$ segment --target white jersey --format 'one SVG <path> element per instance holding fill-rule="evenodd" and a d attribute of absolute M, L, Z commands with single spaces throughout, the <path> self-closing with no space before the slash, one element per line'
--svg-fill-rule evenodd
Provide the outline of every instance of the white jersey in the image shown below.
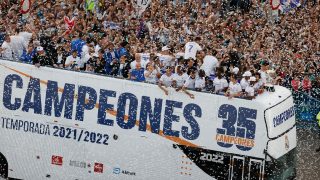
<path fill-rule="evenodd" d="M 132 62 L 131 61 L 130 66 L 132 70 L 135 69 L 136 69 L 136 64 L 138 63 L 136 60 Z M 141 68 L 145 68 L 144 69 L 146 68 L 146 62 L 144 61 L 140 61 Z"/>
<path fill-rule="evenodd" d="M 206 74 L 206 76 L 210 76 L 211 74 L 215 74 L 215 69 L 218 65 L 218 61 L 216 57 L 209 55 L 205 56 L 205 57 L 203 61 L 203 63 L 200 68 L 200 69 L 204 70 Z"/>
<path fill-rule="evenodd" d="M 242 78 L 241 82 L 240 80 L 240 84 L 242 89 L 246 89 L 247 86 L 249 86 L 249 80 L 248 82 L 245 78 Z"/>
<path fill-rule="evenodd" d="M 204 78 L 197 77 L 199 78 L 196 78 L 195 84 L 195 88 L 202 89 L 205 87 L 205 78 L 203 77 Z"/>
<path fill-rule="evenodd" d="M 12 50 L 14 54 L 14 57 L 20 58 L 22 56 L 23 52 L 23 50 L 27 48 L 26 46 L 25 48 L 25 40 L 22 36 L 16 35 L 12 36 L 10 36 L 11 41 L 10 43 Z"/>
<path fill-rule="evenodd" d="M 155 84 L 157 80 L 157 74 L 158 72 L 155 68 L 150 74 L 150 72 L 146 70 L 144 71 L 145 81 L 149 83 Z M 147 74 L 148 76 L 148 77 L 146 76 Z"/>
<path fill-rule="evenodd" d="M 172 66 L 170 67 L 175 66 L 175 62 L 173 57 L 169 55 L 164 55 L 160 54 L 158 55 L 160 62 L 162 62 L 164 67 L 170 66 Z"/>
<path fill-rule="evenodd" d="M 160 81 L 164 86 L 169 87 L 172 85 L 173 77 L 173 75 L 167 76 L 167 74 L 163 74 L 160 79 Z"/>
<path fill-rule="evenodd" d="M 75 62 L 75 64 L 77 64 L 80 68 L 81 62 L 79 57 L 74 58 L 71 54 L 70 56 L 67 57 L 66 60 L 65 64 L 70 64 L 71 62 Z M 66 67 L 69 69 L 71 69 L 71 66 L 68 66 L 70 67 Z"/>
<path fill-rule="evenodd" d="M 240 84 L 238 83 L 236 83 L 230 82 L 229 85 L 230 94 L 232 95 L 239 94 L 237 93 L 242 92 L 242 89 Z"/>
<path fill-rule="evenodd" d="M 9 59 L 13 59 L 13 54 L 12 54 L 13 52 L 11 46 L 11 44 L 5 41 L 4 41 L 1 47 L 3 50 L 1 53 L 3 58 Z"/>
<path fill-rule="evenodd" d="M 259 72 L 261 76 L 261 79 L 264 84 L 267 83 L 268 74 L 265 72 L 260 70 Z"/>
<path fill-rule="evenodd" d="M 216 77 L 213 82 L 213 84 L 215 88 L 215 92 L 218 92 L 222 90 L 227 87 L 228 87 L 228 83 L 226 79 L 222 78 L 220 79 L 217 77 Z"/>
<path fill-rule="evenodd" d="M 195 88 L 195 84 L 196 78 L 194 78 L 194 79 L 189 76 L 184 84 L 184 88 L 185 87 L 189 89 L 194 89 Z"/>
<path fill-rule="evenodd" d="M 247 86 L 245 90 L 246 93 L 248 93 L 248 96 L 254 96 L 254 88 L 251 86 Z"/>
<path fill-rule="evenodd" d="M 184 59 L 188 59 L 191 58 L 196 59 L 197 50 L 198 51 L 202 50 L 202 49 L 198 43 L 194 42 L 188 42 L 187 44 L 186 42 L 185 49 Z"/>
<path fill-rule="evenodd" d="M 146 62 L 146 63 L 150 61 L 150 53 L 140 53 L 141 57 L 141 60 Z"/>
<path fill-rule="evenodd" d="M 263 85 L 264 84 L 262 80 L 263 79 L 259 79 L 259 81 L 255 83 L 253 87 L 254 87 L 255 91 L 256 90 L 260 89 Z"/>
<path fill-rule="evenodd" d="M 27 48 L 32 37 L 32 33 L 26 32 L 21 32 L 20 31 L 19 36 L 22 37 L 24 41 L 23 41 L 25 49 L 27 49 Z"/>
<path fill-rule="evenodd" d="M 176 81 L 177 85 L 177 87 L 181 87 L 186 83 L 184 82 L 188 79 L 188 75 L 185 73 L 184 73 L 181 75 L 180 75 L 176 73 L 173 75 L 173 80 Z"/>

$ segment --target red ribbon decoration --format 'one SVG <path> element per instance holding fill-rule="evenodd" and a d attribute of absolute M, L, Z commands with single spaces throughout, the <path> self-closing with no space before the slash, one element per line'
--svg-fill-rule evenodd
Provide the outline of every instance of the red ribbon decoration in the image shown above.
<path fill-rule="evenodd" d="M 270 0 L 271 9 L 274 10 L 278 10 L 280 6 L 281 3 L 279 2 L 280 3 L 276 6 L 273 6 L 273 0 Z"/>
<path fill-rule="evenodd" d="M 73 29 L 75 24 L 75 21 L 74 16 L 70 21 L 69 17 L 65 16 L 64 19 L 66 26 L 67 24 L 67 29 L 66 34 L 70 34 Z"/>

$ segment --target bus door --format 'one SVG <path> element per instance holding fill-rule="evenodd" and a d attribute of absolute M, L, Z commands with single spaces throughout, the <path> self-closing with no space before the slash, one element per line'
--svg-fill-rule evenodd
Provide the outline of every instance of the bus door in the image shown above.
<path fill-rule="evenodd" d="M 231 166 L 232 164 L 231 171 L 231 180 L 242 180 L 244 177 L 244 168 L 245 158 L 243 157 L 237 156 L 233 156 L 232 159 Z"/>
<path fill-rule="evenodd" d="M 248 180 L 260 180 L 262 179 L 261 176 L 263 168 L 263 161 L 261 160 L 254 159 L 250 159 L 249 168 L 249 176 Z"/>

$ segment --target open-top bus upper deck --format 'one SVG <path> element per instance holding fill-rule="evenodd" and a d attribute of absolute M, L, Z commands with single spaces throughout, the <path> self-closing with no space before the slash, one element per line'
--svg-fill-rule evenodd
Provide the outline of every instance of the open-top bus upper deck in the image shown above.
<path fill-rule="evenodd" d="M 185 94 L 171 89 L 167 97 L 156 85 L 135 82 L 90 74 L 62 70 L 44 67 L 38 68 L 31 65 L 7 61 L 0 61 L 0 101 L 1 118 L 0 123 L 0 153 L 6 158 L 11 169 L 8 176 L 17 178 L 28 179 L 44 177 L 38 173 L 36 169 L 44 169 L 52 179 L 67 179 L 71 177 L 75 179 L 84 179 L 123 178 L 127 177 L 141 179 L 161 179 L 166 177 L 176 179 L 194 178 L 207 179 L 213 178 L 220 179 L 233 179 L 238 178 L 229 164 L 237 161 L 233 158 L 249 157 L 259 161 L 261 168 L 264 161 L 279 158 L 295 148 L 296 144 L 295 124 L 293 102 L 290 91 L 281 86 L 275 86 L 275 92 L 266 92 L 252 100 L 239 99 L 199 92 L 194 92 L 196 99 L 191 99 Z M 20 167 L 25 163 L 34 169 Z M 262 169 L 258 177 L 263 177 Z M 241 175 L 243 179 L 251 175 Z"/>

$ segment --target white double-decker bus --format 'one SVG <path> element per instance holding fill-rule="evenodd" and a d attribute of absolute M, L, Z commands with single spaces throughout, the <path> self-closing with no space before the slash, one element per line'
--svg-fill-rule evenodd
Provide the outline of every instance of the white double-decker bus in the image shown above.
<path fill-rule="evenodd" d="M 295 176 L 295 162 L 296 132 L 294 106 L 290 91 L 283 87 L 275 86 L 275 92 L 265 92 L 254 100 L 236 99 L 207 93 L 195 92 L 195 99 L 191 99 L 185 94 L 172 89 L 167 97 L 156 85 L 135 82 L 102 76 L 43 67 L 38 68 L 34 66 L 0 59 L 0 177 L 7 178 L 34 180 L 55 179 L 59 180 L 116 179 L 184 179 L 251 180 L 274 179 L 281 180 L 290 179 Z"/>

